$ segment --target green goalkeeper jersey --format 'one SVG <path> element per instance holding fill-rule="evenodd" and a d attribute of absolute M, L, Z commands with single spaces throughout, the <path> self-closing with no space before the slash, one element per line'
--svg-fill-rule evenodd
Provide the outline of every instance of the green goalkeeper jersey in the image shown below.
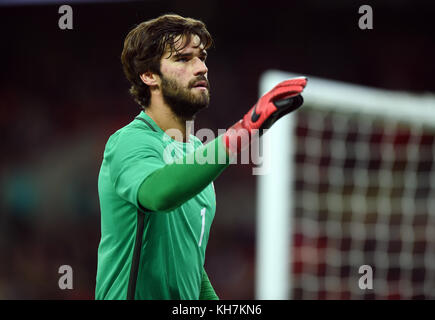
<path fill-rule="evenodd" d="M 209 231 L 215 214 L 216 202 L 213 182 L 200 192 L 177 208 L 166 212 L 152 212 L 140 206 L 137 199 L 139 188 L 144 180 L 154 171 L 163 167 L 172 159 L 184 156 L 202 146 L 202 142 L 191 134 L 188 144 L 172 140 L 143 110 L 133 121 L 112 135 L 106 145 L 98 180 L 98 186 L 101 214 L 101 240 L 99 245 L 95 299 L 198 299 L 200 294 L 206 248 L 209 237 Z"/>

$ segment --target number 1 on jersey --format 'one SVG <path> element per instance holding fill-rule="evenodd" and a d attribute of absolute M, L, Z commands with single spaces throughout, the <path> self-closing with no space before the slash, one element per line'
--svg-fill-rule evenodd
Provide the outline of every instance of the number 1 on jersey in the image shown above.
<path fill-rule="evenodd" d="M 201 211 L 202 221 L 202 225 L 200 237 L 199 243 L 199 247 L 201 246 L 204 233 L 205 223 L 205 216 L 206 208 L 203 208 Z"/>

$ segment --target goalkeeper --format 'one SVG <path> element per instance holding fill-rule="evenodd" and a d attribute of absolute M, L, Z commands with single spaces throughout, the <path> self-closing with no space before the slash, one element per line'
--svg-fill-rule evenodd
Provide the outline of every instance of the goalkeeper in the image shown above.
<path fill-rule="evenodd" d="M 204 24 L 200 21 L 175 15 L 164 15 L 155 19 L 143 22 L 130 31 L 125 40 L 121 58 L 125 75 L 131 84 L 130 92 L 143 109 L 133 121 L 110 136 L 106 146 L 98 180 L 98 186 L 101 214 L 101 239 L 99 244 L 95 299 L 218 299 L 204 268 L 205 255 L 210 229 L 215 213 L 216 206 L 213 182 L 235 157 L 257 137 L 256 130 L 268 129 L 277 119 L 301 106 L 303 101 L 300 95 L 306 84 L 306 78 L 290 79 L 279 84 L 258 100 L 245 116 L 222 135 L 204 146 L 194 135 L 186 135 L 186 121 L 193 119 L 198 111 L 208 106 L 210 97 L 206 63 L 207 51 L 213 41 Z M 165 159 L 165 151 L 169 145 L 182 162 L 168 163 Z M 198 155 L 214 160 L 203 164 L 197 163 Z M 174 135 L 169 132 L 178 132 L 182 135 Z M 249 139 L 241 139 L 244 133 Z"/>

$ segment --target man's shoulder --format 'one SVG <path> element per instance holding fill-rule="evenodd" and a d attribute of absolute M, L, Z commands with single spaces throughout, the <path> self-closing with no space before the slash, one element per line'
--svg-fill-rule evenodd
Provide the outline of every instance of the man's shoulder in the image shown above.
<path fill-rule="evenodd" d="M 144 144 L 149 145 L 162 146 L 162 141 L 161 137 L 159 133 L 146 126 L 142 124 L 139 120 L 136 119 L 131 122 L 123 127 L 119 129 L 110 136 L 106 144 L 106 148 L 111 148 L 117 146 L 123 147 L 127 147 L 131 145 L 139 146 Z"/>
<path fill-rule="evenodd" d="M 203 145 L 202 141 L 194 135 L 192 134 L 190 134 L 190 138 L 192 142 L 193 141 L 195 148 L 197 148 Z"/>

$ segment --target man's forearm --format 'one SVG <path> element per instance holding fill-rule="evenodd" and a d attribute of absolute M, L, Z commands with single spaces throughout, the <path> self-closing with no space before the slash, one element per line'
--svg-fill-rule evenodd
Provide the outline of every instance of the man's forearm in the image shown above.
<path fill-rule="evenodd" d="M 175 208 L 188 200 L 200 192 L 220 175 L 223 170 L 228 167 L 230 162 L 226 147 L 225 148 L 221 135 L 208 144 L 199 148 L 193 153 L 189 154 L 184 157 L 182 162 L 169 164 L 157 170 L 144 180 L 138 191 L 138 201 L 141 206 L 152 211 L 166 211 Z M 207 163 L 199 163 L 198 159 L 208 159 Z"/>

